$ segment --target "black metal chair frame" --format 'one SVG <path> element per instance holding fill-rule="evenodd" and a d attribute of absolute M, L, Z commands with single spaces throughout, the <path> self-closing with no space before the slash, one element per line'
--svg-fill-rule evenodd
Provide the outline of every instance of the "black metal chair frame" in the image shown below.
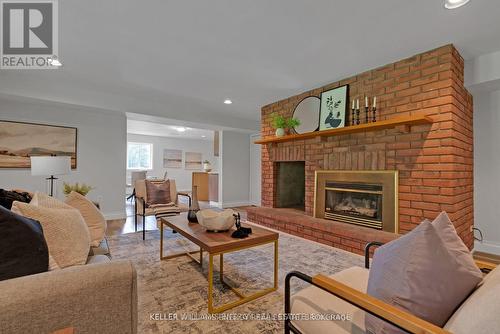
<path fill-rule="evenodd" d="M 145 231 L 146 233 L 145 224 L 145 216 L 146 216 L 145 212 L 147 204 L 146 203 L 144 199 L 145 198 L 134 196 L 135 200 L 134 201 L 134 216 L 135 232 L 137 232 L 137 216 L 140 215 L 142 216 L 142 236 L 144 241 L 145 239 Z M 142 213 L 138 213 L 137 210 L 137 202 L 138 200 L 142 201 Z M 191 196 L 187 194 L 183 193 L 177 193 L 177 197 L 179 196 L 183 196 L 188 197 L 189 201 L 190 204 L 191 202 Z"/>
<path fill-rule="evenodd" d="M 292 271 L 286 275 L 285 282 L 285 317 L 284 324 L 285 334 L 289 334 L 292 332 L 296 334 L 301 334 L 300 330 L 297 329 L 291 322 L 290 316 L 291 312 L 291 293 L 290 282 L 293 277 L 297 278 L 330 293 L 331 293 L 322 287 L 314 283 L 311 276 L 297 271 Z M 377 246 L 382 246 L 383 243 L 374 241 L 367 244 L 364 251 L 365 257 L 365 268 L 369 269 L 370 264 L 370 260 L 369 256 L 371 247 Z M 380 317 L 362 306 L 356 304 L 355 306 L 372 315 L 380 319 Z M 386 319 L 381 319 L 390 323 L 394 326 L 404 331 L 404 329 L 392 322 Z M 336 296 L 336 297 L 345 301 L 352 304 L 352 302 L 340 296 Z"/>

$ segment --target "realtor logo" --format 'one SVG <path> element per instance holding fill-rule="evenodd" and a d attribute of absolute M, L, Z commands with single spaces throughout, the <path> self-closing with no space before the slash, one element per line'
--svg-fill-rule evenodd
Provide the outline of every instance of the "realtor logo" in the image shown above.
<path fill-rule="evenodd" d="M 1 34 L 1 58 L 0 67 L 3 69 L 42 69 L 57 68 L 55 61 L 58 53 L 57 0 L 34 0 L 30 1 L 0 0 Z"/>

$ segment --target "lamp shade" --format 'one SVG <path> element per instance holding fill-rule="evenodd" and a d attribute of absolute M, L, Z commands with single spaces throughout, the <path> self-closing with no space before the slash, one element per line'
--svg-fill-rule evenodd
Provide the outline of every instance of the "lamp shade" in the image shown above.
<path fill-rule="evenodd" d="M 31 174 L 34 176 L 42 176 L 61 175 L 68 174 L 71 169 L 71 157 L 67 156 L 31 156 Z"/>

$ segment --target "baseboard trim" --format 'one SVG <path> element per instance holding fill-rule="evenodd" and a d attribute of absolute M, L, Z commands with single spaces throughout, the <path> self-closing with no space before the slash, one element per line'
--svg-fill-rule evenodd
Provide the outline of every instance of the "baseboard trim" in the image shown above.
<path fill-rule="evenodd" d="M 475 241 L 474 246 L 474 250 L 497 255 L 500 255 L 500 243 L 493 242 L 489 241 L 482 241 L 484 242 Z"/>
<path fill-rule="evenodd" d="M 220 202 L 210 201 L 209 200 L 209 205 L 212 207 L 222 208 L 222 206 Z"/>
<path fill-rule="evenodd" d="M 103 213 L 104 216 L 106 220 L 110 220 L 127 219 L 126 212 L 119 211 L 121 212 L 115 212 Z"/>
<path fill-rule="evenodd" d="M 241 206 L 251 206 L 252 204 L 248 201 L 236 201 L 234 202 L 223 202 L 222 204 L 222 208 L 240 207 Z"/>

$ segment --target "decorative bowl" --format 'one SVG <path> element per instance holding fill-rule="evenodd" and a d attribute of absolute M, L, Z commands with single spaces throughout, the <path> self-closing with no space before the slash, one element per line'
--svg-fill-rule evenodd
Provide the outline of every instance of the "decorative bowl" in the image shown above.
<path fill-rule="evenodd" d="M 198 223 L 202 226 L 208 231 L 219 232 L 227 231 L 234 225 L 235 221 L 234 216 L 233 218 L 234 210 L 228 209 L 221 211 L 217 211 L 210 209 L 205 209 L 197 212 Z"/>

